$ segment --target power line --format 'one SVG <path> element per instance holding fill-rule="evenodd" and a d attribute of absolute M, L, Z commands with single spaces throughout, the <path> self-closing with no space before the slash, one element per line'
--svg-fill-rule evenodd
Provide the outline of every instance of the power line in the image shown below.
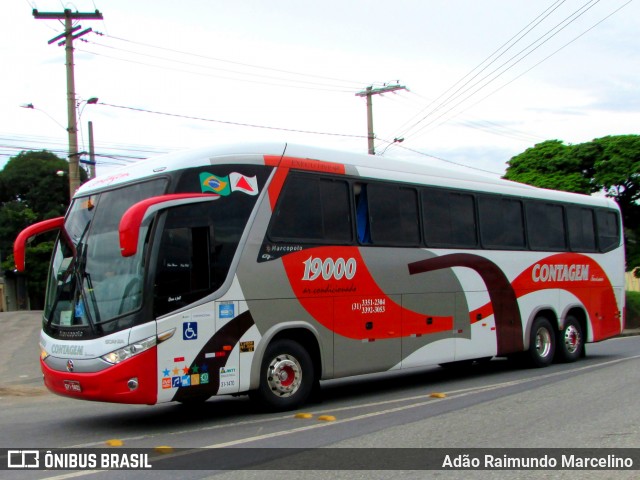
<path fill-rule="evenodd" d="M 415 135 L 440 119 L 485 88 L 550 40 L 598 3 L 601 0 L 589 0 L 588 2 L 553 27 L 503 63 L 498 67 L 487 74 L 466 88 L 468 82 L 434 108 L 418 122 L 417 122 L 404 132 L 405 138 Z M 455 104 L 422 127 L 413 133 L 408 132 L 445 107 L 457 101 Z M 481 85 L 459 101 L 458 99 L 478 85 Z M 485 84 L 480 84 L 486 80 Z"/>
<path fill-rule="evenodd" d="M 167 66 L 144 62 L 137 60 L 128 59 L 96 52 L 89 50 L 77 48 L 78 51 L 99 57 L 108 58 L 119 61 L 152 67 L 167 70 L 176 71 L 189 74 L 221 79 L 229 80 L 262 85 L 269 85 L 279 87 L 336 92 L 345 93 L 351 93 L 353 90 L 348 90 L 336 88 L 322 88 L 318 86 L 314 87 L 301 85 L 297 85 L 293 83 L 282 83 L 268 82 L 243 78 L 225 76 L 208 73 L 185 70 L 186 69 L 172 68 Z M 202 68 L 208 68 L 203 66 Z"/>
<path fill-rule="evenodd" d="M 368 138 L 362 135 L 346 134 L 331 132 L 323 132 L 279 127 L 275 127 L 237 122 L 227 121 L 179 114 L 157 111 L 134 107 L 99 102 L 96 104 L 116 108 L 139 112 L 178 118 L 200 121 L 218 123 L 222 124 L 246 127 L 301 133 L 319 135 L 355 138 Z"/>
<path fill-rule="evenodd" d="M 470 76 L 474 76 L 462 85 L 462 88 L 479 75 L 508 51 L 534 28 L 567 0 L 558 0 L 546 9 L 517 33 L 514 35 L 475 67 L 462 77 L 433 100 L 410 120 L 404 123 L 397 131 L 397 136 L 404 135 L 422 120 L 414 121 L 420 115 L 421 115 L 439 100 Z M 405 130 L 405 125 L 415 121 L 416 122 Z M 475 75 L 472 74 L 479 70 Z M 460 90 L 459 88 L 454 94 Z"/>
<path fill-rule="evenodd" d="M 576 41 L 590 31 L 602 23 L 622 9 L 632 2 L 634 0 L 628 0 L 628 1 L 580 34 L 547 56 L 508 82 L 501 86 L 472 105 L 467 108 L 471 108 L 479 103 L 480 103 L 526 74 L 553 56 L 557 53 Z"/>
<path fill-rule="evenodd" d="M 368 142 L 368 153 L 371 155 L 375 154 L 374 141 L 373 119 L 372 104 L 372 95 L 379 95 L 384 93 L 395 92 L 399 90 L 406 90 L 406 87 L 398 84 L 386 85 L 374 89 L 373 86 L 369 86 L 364 90 L 356 93 L 356 96 L 365 97 L 366 99 L 367 110 Z"/>
<path fill-rule="evenodd" d="M 502 174 L 500 173 L 475 167 L 457 162 L 450 160 L 431 154 L 414 149 L 410 148 L 395 141 L 382 140 L 391 145 L 395 145 L 399 148 L 427 157 L 431 158 L 450 164 L 474 170 L 501 176 Z"/>
<path fill-rule="evenodd" d="M 482 131 L 491 134 L 520 141 L 537 142 L 546 139 L 538 135 L 527 132 L 492 121 L 476 118 L 472 116 L 468 116 L 463 120 L 459 121 L 458 124 L 463 127 Z M 411 95 L 418 97 L 427 101 L 431 100 L 411 90 L 407 92 Z M 393 102 L 403 98 L 402 91 L 400 94 L 391 98 Z M 376 151 L 383 144 L 387 142 L 379 140 L 376 146 Z M 395 142 L 386 146 L 385 151 L 390 148 L 394 147 L 399 142 Z M 403 137 L 393 137 L 396 138 L 405 138 Z M 405 105 L 409 104 L 405 102 Z"/>
<path fill-rule="evenodd" d="M 98 10 L 89 13 L 73 12 L 69 9 L 65 8 L 63 12 L 40 12 L 34 8 L 32 14 L 35 19 L 55 20 L 64 20 L 64 32 L 50 40 L 49 44 L 59 41 L 58 45 L 65 47 L 67 87 L 67 100 L 69 152 L 68 158 L 69 166 L 70 199 L 80 185 L 77 131 L 77 119 L 74 72 L 73 41 L 90 32 L 91 27 L 79 32 L 80 25 L 73 26 L 73 21 L 81 19 L 92 20 L 104 18 Z"/>
<path fill-rule="evenodd" d="M 166 47 L 162 47 L 150 44 L 127 39 L 96 32 L 97 34 L 116 40 L 151 48 L 158 49 L 182 55 L 186 55 L 203 59 L 236 65 L 256 69 L 269 71 L 305 77 L 334 81 L 336 82 L 352 84 L 353 86 L 360 85 L 365 82 L 341 79 L 325 76 L 315 75 L 297 72 L 289 70 L 273 68 L 225 59 L 198 54 L 191 52 L 174 49 Z"/>

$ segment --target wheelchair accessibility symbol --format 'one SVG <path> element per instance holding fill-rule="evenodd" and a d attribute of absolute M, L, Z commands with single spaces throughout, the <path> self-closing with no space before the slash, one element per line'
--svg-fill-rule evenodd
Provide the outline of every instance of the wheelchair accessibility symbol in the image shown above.
<path fill-rule="evenodd" d="M 184 322 L 183 325 L 183 340 L 193 340 L 197 339 L 198 335 L 197 328 L 197 322 Z"/>

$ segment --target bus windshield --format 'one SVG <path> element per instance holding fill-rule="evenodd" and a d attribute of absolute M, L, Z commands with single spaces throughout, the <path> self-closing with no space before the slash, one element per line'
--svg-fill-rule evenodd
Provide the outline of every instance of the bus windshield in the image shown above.
<path fill-rule="evenodd" d="M 60 235 L 54 250 L 49 277 L 45 307 L 44 328 L 51 336 L 63 338 L 86 338 L 99 336 L 132 326 L 132 319 L 126 320 L 125 315 L 140 308 L 142 301 L 143 271 L 143 249 L 139 249 L 137 254 L 126 258 L 121 256 L 118 232 L 119 220 L 129 207 L 145 198 L 164 193 L 167 182 L 164 178 L 75 199 L 65 221 L 65 234 Z M 140 238 L 144 241 L 147 232 L 143 228 Z"/>

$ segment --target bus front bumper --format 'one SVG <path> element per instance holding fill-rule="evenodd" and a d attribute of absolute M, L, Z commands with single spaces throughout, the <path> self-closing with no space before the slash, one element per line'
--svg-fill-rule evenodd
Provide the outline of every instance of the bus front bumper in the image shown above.
<path fill-rule="evenodd" d="M 59 395 L 85 400 L 132 404 L 155 404 L 157 401 L 156 348 L 152 348 L 135 356 L 97 372 L 89 373 L 77 373 L 55 370 L 48 366 L 45 359 L 40 361 L 46 387 L 52 392 Z"/>

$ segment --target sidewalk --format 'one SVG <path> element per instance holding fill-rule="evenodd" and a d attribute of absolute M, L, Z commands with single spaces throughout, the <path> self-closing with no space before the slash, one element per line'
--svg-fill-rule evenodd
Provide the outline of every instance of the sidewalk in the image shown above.
<path fill-rule="evenodd" d="M 640 328 L 634 328 L 632 329 L 624 329 L 622 333 L 618 336 L 623 337 L 631 336 L 640 335 Z"/>
<path fill-rule="evenodd" d="M 43 384 L 39 361 L 40 352 L 39 345 L 39 338 L 41 327 L 42 311 L 20 311 L 18 312 L 0 312 L 0 371 L 0 397 L 11 396 L 35 396 L 44 395 L 48 393 Z"/>

